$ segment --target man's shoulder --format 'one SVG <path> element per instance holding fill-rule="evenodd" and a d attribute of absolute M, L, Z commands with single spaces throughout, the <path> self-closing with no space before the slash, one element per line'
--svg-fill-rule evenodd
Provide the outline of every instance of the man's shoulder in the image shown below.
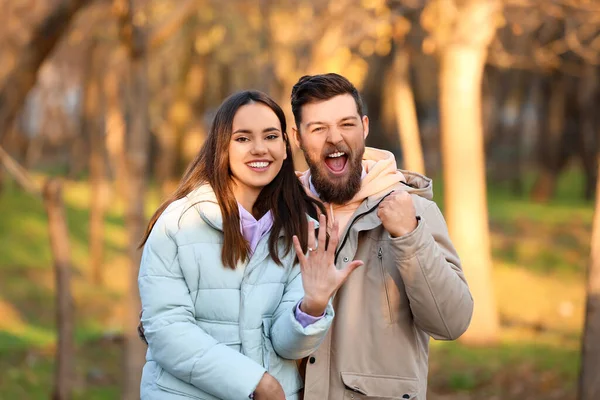
<path fill-rule="evenodd" d="M 417 212 L 421 211 L 425 211 L 431 207 L 437 207 L 437 203 L 432 199 L 428 199 L 414 193 L 411 194 L 413 201 L 413 203 Z"/>

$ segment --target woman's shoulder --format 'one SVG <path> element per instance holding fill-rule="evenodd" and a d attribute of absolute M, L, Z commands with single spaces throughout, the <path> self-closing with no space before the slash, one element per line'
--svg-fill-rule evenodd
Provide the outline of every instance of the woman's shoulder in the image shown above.
<path fill-rule="evenodd" d="M 211 207 L 214 194 L 208 185 L 208 190 L 203 186 L 180 199 L 176 200 L 169 204 L 159 217 L 153 230 L 159 229 L 174 238 L 183 230 L 201 230 L 209 228 L 201 216 L 202 208 Z M 204 204 L 205 200 L 209 203 Z"/>
<path fill-rule="evenodd" d="M 168 228 L 173 228 L 177 226 L 183 217 L 189 218 L 192 214 L 189 209 L 193 206 L 190 201 L 190 200 L 187 196 L 180 199 L 174 201 L 169 204 L 159 217 L 157 221 L 157 225 L 160 224 Z"/>

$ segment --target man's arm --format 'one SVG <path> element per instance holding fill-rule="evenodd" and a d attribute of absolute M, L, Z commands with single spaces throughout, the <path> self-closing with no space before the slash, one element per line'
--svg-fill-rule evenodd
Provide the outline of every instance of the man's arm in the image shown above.
<path fill-rule="evenodd" d="M 454 340 L 461 336 L 469 326 L 473 311 L 473 301 L 456 251 L 450 240 L 445 220 L 436 204 L 432 202 L 427 205 L 420 216 L 417 226 L 412 232 L 396 238 L 392 238 L 395 265 L 399 270 L 403 280 L 415 323 L 418 327 L 436 339 Z"/>

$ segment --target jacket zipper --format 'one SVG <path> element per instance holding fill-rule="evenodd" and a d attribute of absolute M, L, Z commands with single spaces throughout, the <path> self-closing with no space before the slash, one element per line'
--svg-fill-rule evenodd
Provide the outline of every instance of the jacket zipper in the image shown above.
<path fill-rule="evenodd" d="M 382 247 L 379 247 L 378 252 L 378 257 L 380 265 L 380 267 L 382 275 L 382 281 L 385 291 L 386 301 L 388 309 L 388 322 L 391 323 L 393 322 L 392 317 L 392 310 L 389 298 L 389 293 L 388 288 L 386 282 L 386 273 L 385 268 L 383 262 L 383 251 Z"/>
<path fill-rule="evenodd" d="M 352 226 L 357 220 L 361 218 L 365 215 L 371 212 L 378 207 L 381 202 L 393 192 L 391 192 L 381 198 L 374 206 L 362 213 L 353 218 L 351 222 L 349 223 L 347 228 L 346 230 L 346 234 L 343 239 L 340 245 L 338 245 L 338 249 L 336 251 L 334 262 L 336 265 L 337 263 L 338 257 L 341 250 L 345 244 L 349 235 L 347 234 L 349 233 Z"/>

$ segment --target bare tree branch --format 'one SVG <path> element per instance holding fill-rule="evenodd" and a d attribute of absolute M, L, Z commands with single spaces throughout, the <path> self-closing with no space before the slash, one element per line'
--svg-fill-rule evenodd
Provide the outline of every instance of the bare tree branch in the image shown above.
<path fill-rule="evenodd" d="M 15 160 L 0 146 L 0 161 L 2 164 L 19 185 L 28 192 L 36 196 L 41 198 L 41 189 L 38 184 L 36 184 L 30 176 L 26 169 L 23 167 Z"/>
<path fill-rule="evenodd" d="M 50 12 L 34 30 L 28 42 L 20 53 L 12 71 L 8 73 L 5 80 L 0 85 L 0 138 L 11 128 L 15 117 L 22 106 L 29 91 L 35 84 L 38 70 L 41 65 L 55 47 L 68 28 L 73 17 L 78 10 L 92 2 L 92 0 L 64 0 L 53 8 Z"/>

